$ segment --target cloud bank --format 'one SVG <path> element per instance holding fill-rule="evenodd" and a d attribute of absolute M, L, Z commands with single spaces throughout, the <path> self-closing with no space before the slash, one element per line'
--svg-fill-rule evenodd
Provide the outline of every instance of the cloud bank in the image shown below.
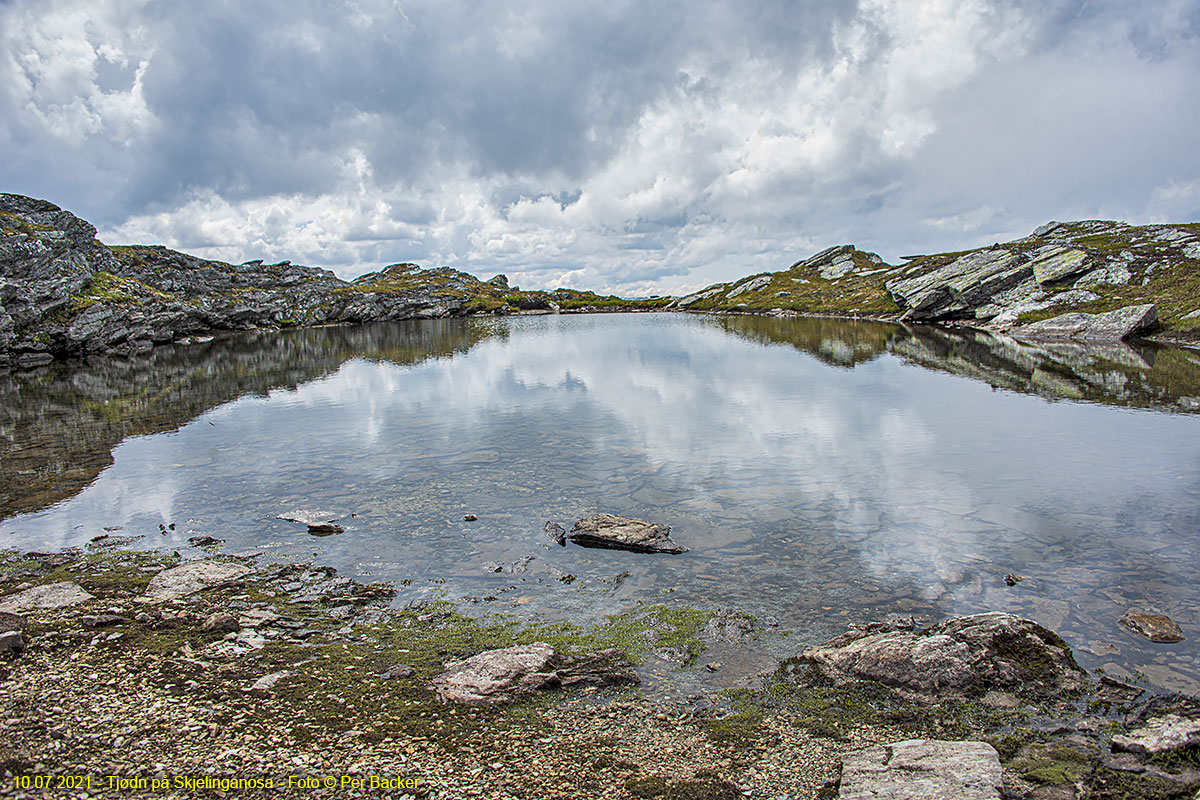
<path fill-rule="evenodd" d="M 352 276 L 397 261 L 452 265 L 486 277 L 500 271 L 526 288 L 580 287 L 634 294 L 673 293 L 790 263 L 832 243 L 853 242 L 886 256 L 952 249 L 1020 236 L 1049 219 L 1104 217 L 1140 222 L 1200 219 L 1200 0 L 1168 0 L 1147 6 L 1111 0 L 816 0 L 812 2 L 593 3 L 367 0 L 173 4 L 139 0 L 11 0 L 0 4 L 0 143 L 5 149 L 1 189 L 45 197 L 97 223 L 105 241 L 162 243 L 215 259 L 286 258 Z"/>

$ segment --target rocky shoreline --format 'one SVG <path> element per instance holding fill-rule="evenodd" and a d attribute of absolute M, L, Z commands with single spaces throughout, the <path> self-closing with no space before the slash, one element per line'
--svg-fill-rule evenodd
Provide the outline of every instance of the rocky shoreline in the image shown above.
<path fill-rule="evenodd" d="M 900 618 L 855 626 L 831 642 L 804 648 L 743 688 L 670 699 L 638 690 L 636 665 L 664 646 L 689 653 L 686 669 L 701 669 L 705 647 L 763 636 L 754 617 L 734 611 L 634 611 L 590 626 L 520 624 L 510 619 L 470 618 L 446 602 L 393 607 L 393 587 L 345 579 L 328 567 L 273 560 L 257 554 L 221 555 L 217 544 L 197 542 L 187 554 L 134 551 L 119 537 L 101 537 L 87 548 L 53 553 L 0 553 L 0 718 L 0 794 L 18 797 L 158 796 L 317 796 L 470 797 L 853 798 L 920 781 L 928 798 L 1191 798 L 1200 787 L 1200 700 L 1178 695 L 1146 696 L 1141 688 L 1083 672 L 1075 663 L 1067 643 L 1042 626 L 1004 613 L 952 618 L 927 627 Z"/>

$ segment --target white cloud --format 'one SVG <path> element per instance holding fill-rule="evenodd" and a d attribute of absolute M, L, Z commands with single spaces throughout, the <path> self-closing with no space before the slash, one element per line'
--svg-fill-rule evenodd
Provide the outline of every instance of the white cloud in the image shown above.
<path fill-rule="evenodd" d="M 0 7 L 0 39 L 4 44 L 0 138 L 10 152 L 4 189 L 45 196 L 95 221 L 110 240 L 158 242 L 222 259 L 286 258 L 354 275 L 399 260 L 456 266 L 485 275 L 502 271 L 526 287 L 564 284 L 634 294 L 679 291 L 790 263 L 829 244 L 851 241 L 886 255 L 955 248 L 1022 234 L 1049 218 L 1118 216 L 1136 220 L 1197 211 L 1174 187 L 1200 180 L 1200 160 L 1187 132 L 1197 124 L 1200 0 L 1175 0 L 1154 12 L 1113 3 L 1002 3 L 991 0 L 835 0 L 795 7 L 705 5 L 680 18 L 662 9 L 604 4 L 567 7 L 533 0 L 498 6 L 358 0 L 335 10 L 264 4 L 219 13 L 202 5 L 165 8 L 127 0 L 19 2 Z"/>

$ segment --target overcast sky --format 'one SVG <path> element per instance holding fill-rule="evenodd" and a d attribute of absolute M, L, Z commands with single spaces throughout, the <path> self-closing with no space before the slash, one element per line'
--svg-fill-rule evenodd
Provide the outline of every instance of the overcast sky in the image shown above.
<path fill-rule="evenodd" d="M 455 266 L 486 278 L 500 271 L 525 288 L 578 287 L 632 294 L 675 293 L 789 264 L 829 245 L 851 241 L 892 261 L 904 254 L 950 250 L 1019 237 L 1049 219 L 1116 218 L 1140 222 L 1200 220 L 1200 0 L 849 0 L 690 2 L 519 0 L 280 0 L 183 2 L 134 0 L 0 0 L 0 190 L 46 198 L 94 222 L 107 243 L 158 243 L 230 262 L 261 258 L 325 266 L 347 278 L 398 261 Z"/>

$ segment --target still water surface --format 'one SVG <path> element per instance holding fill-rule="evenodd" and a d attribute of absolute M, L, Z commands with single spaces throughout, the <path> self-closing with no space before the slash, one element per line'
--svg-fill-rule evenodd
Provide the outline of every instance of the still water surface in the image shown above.
<path fill-rule="evenodd" d="M 653 602 L 730 607 L 775 619 L 793 634 L 772 644 L 776 656 L 842 632 L 846 625 L 900 613 L 929 617 L 997 609 L 1023 614 L 1061 632 L 1086 667 L 1140 672 L 1155 687 L 1199 692 L 1200 588 L 1196 580 L 1200 515 L 1200 387 L 1200 357 L 1182 350 L 1033 348 L 979 334 L 840 321 L 705 317 L 657 314 L 432 321 L 239 337 L 194 346 L 160 348 L 147 357 L 2 375 L 0 546 L 42 550 L 84 545 L 108 526 L 142 537 L 134 546 L 185 549 L 191 535 L 223 538 L 227 552 L 252 550 L 331 563 L 349 575 L 402 582 L 398 603 L 434 595 L 533 617 L 583 619 Z M 691 552 L 673 557 L 548 545 L 541 528 L 548 519 L 564 524 L 599 510 L 664 522 Z M 1168 613 L 1189 637 L 1180 645 L 1151 645 L 1124 631 L 1115 621 L 1130 608 Z M 326 509 L 343 517 L 346 533 L 318 539 L 274 515 L 296 507 Z M 1007 572 L 1025 576 L 1015 588 L 1004 584 Z"/>

